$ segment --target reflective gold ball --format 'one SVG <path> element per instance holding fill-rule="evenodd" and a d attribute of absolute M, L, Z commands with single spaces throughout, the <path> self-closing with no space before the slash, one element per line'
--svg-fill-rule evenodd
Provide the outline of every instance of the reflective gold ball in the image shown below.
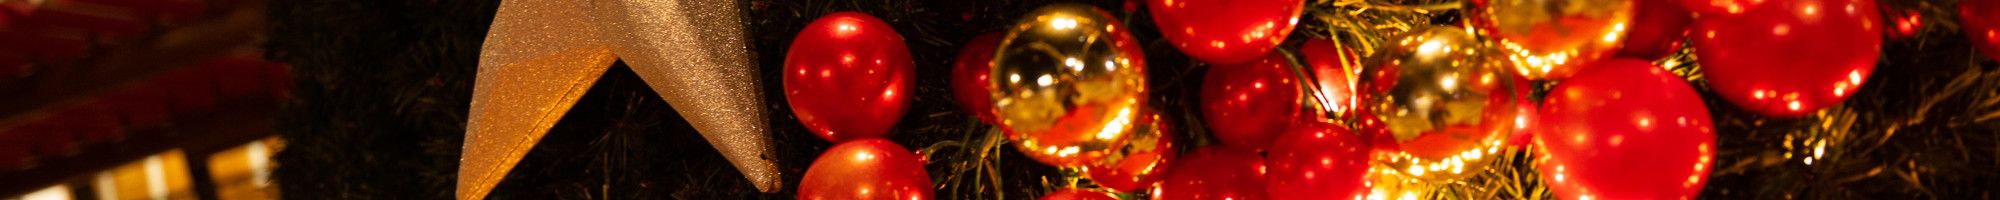
<path fill-rule="evenodd" d="M 1106 153 L 1123 147 L 1136 119 L 1142 115 L 1145 92 L 1144 55 L 1137 42 L 1128 32 L 1129 28 L 1101 9 L 1081 4 L 1061 3 L 1042 7 L 1030 13 L 1014 26 L 1008 29 L 992 61 L 991 97 L 1002 128 L 1022 152 L 1042 163 L 1060 167 L 1075 167 L 1104 157 Z"/>
<path fill-rule="evenodd" d="M 1513 129 L 1518 98 L 1525 91 L 1516 91 L 1517 80 L 1513 74 L 1486 55 L 1489 50 L 1478 45 L 1473 37 L 1461 29 L 1449 27 L 1420 28 L 1391 39 L 1363 71 L 1368 80 L 1361 83 L 1369 92 L 1364 95 L 1362 108 L 1385 124 L 1386 132 L 1394 136 L 1396 150 L 1376 153 L 1377 162 L 1422 180 L 1439 180 L 1452 179 L 1480 171 Z"/>
<path fill-rule="evenodd" d="M 1506 51 L 1506 56 L 1520 74 L 1532 79 L 1563 79 L 1579 71 L 1590 63 L 1609 58 L 1620 48 L 1625 39 L 1626 31 L 1635 15 L 1633 0 L 1487 0 L 1476 12 L 1489 20 L 1486 25 L 1493 36 L 1500 40 L 1498 48 Z"/>

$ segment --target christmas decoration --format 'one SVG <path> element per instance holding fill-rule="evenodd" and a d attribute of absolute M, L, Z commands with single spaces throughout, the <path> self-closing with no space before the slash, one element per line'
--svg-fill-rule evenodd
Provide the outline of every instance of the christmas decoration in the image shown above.
<path fill-rule="evenodd" d="M 1039 200 L 1119 200 L 1114 195 L 1106 193 L 1074 188 L 1069 188 L 1042 196 Z"/>
<path fill-rule="evenodd" d="M 1776 1 L 1774 0 L 1677 0 L 1687 9 L 1705 18 L 1710 16 L 1719 17 L 1724 17 L 1737 15 L 1759 7 L 1767 1 Z"/>
<path fill-rule="evenodd" d="M 1772 117 L 1796 117 L 1839 103 L 1847 98 L 1860 87 L 1875 67 L 1882 45 L 1881 19 L 1872 0 L 1797 0 L 1768 2 L 1761 7 L 1733 17 L 1703 17 L 1697 26 L 1694 39 L 1703 73 L 1715 92 L 1739 107 Z"/>
<path fill-rule="evenodd" d="M 1633 57 L 1651 60 L 1663 58 L 1677 52 L 1681 47 L 1687 33 L 1688 27 L 1692 22 L 1692 15 L 1681 6 L 1676 4 L 1678 0 L 1636 0 L 1635 16 L 1631 22 L 1629 31 L 1621 49 L 1616 53 L 1620 56 Z"/>
<path fill-rule="evenodd" d="M 1267 171 L 1266 190 L 1273 199 L 1365 199 L 1368 191 L 1363 178 L 1369 171 L 1369 156 L 1370 148 L 1365 145 L 1365 141 L 1343 126 L 1329 122 L 1315 121 L 1299 122 L 1292 126 L 1272 144 L 1267 161 L 1268 167 Z"/>
<path fill-rule="evenodd" d="M 1147 5 L 1160 31 L 1174 46 L 1192 57 L 1214 64 L 1238 64 L 1252 61 L 1267 54 L 1290 34 L 1304 6 L 1302 0 L 1266 0 L 1244 1 L 1216 0 L 1150 0 Z"/>
<path fill-rule="evenodd" d="M 950 77 L 950 82 L 953 96 L 964 111 L 988 124 L 997 124 L 998 120 L 993 111 L 993 103 L 990 95 L 992 91 L 989 86 L 992 60 L 997 46 L 1004 34 L 997 32 L 980 35 L 965 43 L 964 47 L 957 54 Z"/>
<path fill-rule="evenodd" d="M 1971 46 L 1975 47 L 1984 55 L 1990 59 L 2000 58 L 2000 1 L 1976 0 L 1959 1 L 1957 12 L 1963 34 L 1970 40 Z"/>
<path fill-rule="evenodd" d="M 1501 41 L 1497 45 L 1506 52 L 1505 57 L 1512 61 L 1517 72 L 1532 79 L 1562 79 L 1571 75 L 1594 62 L 1610 57 L 1624 42 L 1628 24 L 1633 22 L 1635 0 L 1578 0 L 1556 1 L 1502 1 L 1485 1 L 1478 12 L 1490 21 L 1490 33 Z"/>
<path fill-rule="evenodd" d="M 1429 27 L 1415 30 L 1390 41 L 1395 44 L 1378 53 L 1377 61 L 1362 72 L 1372 79 L 1362 82 L 1363 87 L 1379 92 L 1364 97 L 1363 103 L 1395 139 L 1393 151 L 1379 152 L 1376 159 L 1389 167 L 1425 180 L 1449 180 L 1481 171 L 1489 159 L 1481 159 L 1509 137 L 1514 127 L 1517 95 L 1526 95 L 1515 90 L 1515 81 L 1507 70 L 1487 60 L 1470 35 L 1459 29 L 1447 27 Z"/>
<path fill-rule="evenodd" d="M 1263 157 L 1252 151 L 1228 146 L 1208 146 L 1194 150 L 1177 161 L 1171 172 L 1154 193 L 1154 199 L 1171 200 L 1196 199 L 1232 199 L 1247 200 L 1266 199 L 1264 180 L 1266 168 Z"/>
<path fill-rule="evenodd" d="M 931 179 L 919 161 L 920 157 L 893 142 L 878 138 L 864 138 L 844 141 L 828 149 L 809 167 L 800 183 L 798 199 L 818 200 L 823 199 L 872 199 L 895 200 L 928 199 L 932 197 Z"/>
<path fill-rule="evenodd" d="M 1174 138 L 1172 126 L 1157 114 L 1148 114 L 1139 119 L 1135 129 L 1128 138 L 1128 144 L 1122 148 L 1110 153 L 1102 159 L 1092 162 L 1084 168 L 1088 177 L 1099 185 L 1119 191 L 1138 191 L 1160 181 L 1166 174 L 1178 154 L 1178 147 Z"/>
<path fill-rule="evenodd" d="M 1611 60 L 1555 87 L 1541 112 L 1543 126 L 1535 142 L 1547 162 L 1540 165 L 1542 176 L 1556 195 L 1564 199 L 1688 199 L 1696 197 L 1713 168 L 1715 137 L 1709 113 L 1700 96 L 1683 80 L 1658 66 L 1639 60 Z"/>
<path fill-rule="evenodd" d="M 1331 40 L 1322 40 L 1316 39 L 1308 41 L 1302 45 L 1300 52 L 1303 56 L 1306 64 L 1312 71 L 1314 80 L 1306 83 L 1316 86 L 1316 91 L 1312 95 L 1322 109 L 1323 118 L 1346 118 L 1351 117 L 1348 110 L 1355 109 L 1357 96 L 1355 83 L 1359 78 L 1363 64 L 1358 53 L 1339 42 Z"/>
<path fill-rule="evenodd" d="M 908 105 L 915 64 L 911 59 L 901 37 L 887 24 L 872 16 L 857 12 L 838 12 L 824 16 L 810 24 L 794 39 L 786 55 L 783 82 L 788 103 L 799 120 L 821 138 L 835 142 L 851 139 L 881 137 L 888 134 L 891 127 L 900 119 Z"/>
<path fill-rule="evenodd" d="M 1103 10 L 1080 4 L 1052 4 L 1038 9 L 1023 17 L 1002 39 L 993 62 L 992 97 L 1003 127 L 1021 152 L 1040 162 L 1053 166 L 1072 167 L 1102 158 L 1106 154 L 1123 146 L 1135 118 L 1143 114 L 1142 99 L 1145 95 L 1144 56 L 1136 41 L 1118 21 Z"/>
<path fill-rule="evenodd" d="M 776 166 L 772 163 L 762 94 L 743 39 L 742 21 L 737 14 L 715 14 L 740 12 L 735 1 L 698 1 L 674 3 L 597 0 L 589 4 L 538 0 L 513 0 L 501 3 L 482 48 L 466 129 L 457 185 L 457 197 L 464 199 L 482 199 L 572 106 L 619 55 L 664 99 L 678 111 L 755 186 L 766 192 L 775 192 L 780 188 Z"/>
<path fill-rule="evenodd" d="M 1263 149 L 1287 127 L 1301 116 L 1300 86 L 1292 63 L 1285 55 L 1273 53 L 1251 62 L 1240 65 L 1219 65 L 1209 68 L 1203 81 L 1201 92 L 1202 109 L 1206 123 L 1216 138 L 1224 144 L 1250 149 Z"/>

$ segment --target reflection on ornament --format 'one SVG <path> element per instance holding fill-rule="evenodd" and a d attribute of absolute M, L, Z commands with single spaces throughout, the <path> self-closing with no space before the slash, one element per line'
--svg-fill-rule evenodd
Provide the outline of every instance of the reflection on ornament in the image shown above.
<path fill-rule="evenodd" d="M 817 136 L 832 143 L 851 139 L 884 137 L 904 114 L 909 104 L 915 65 L 901 36 L 882 20 L 864 13 L 848 11 L 831 13 L 815 20 L 794 37 L 786 53 L 781 80 L 784 87 L 787 104 L 800 122 Z"/>
<path fill-rule="evenodd" d="M 1622 44 L 1627 30 L 1635 13 L 1633 0 L 1542 0 L 1538 1 L 1488 1 L 1477 11 L 1490 20 L 1491 33 L 1500 40 L 1499 47 L 1508 53 L 1504 56 L 1513 62 L 1519 73 L 1532 79 L 1563 79 L 1594 62 L 1607 58 L 1617 51 Z"/>
<path fill-rule="evenodd" d="M 1363 88 L 1377 90 L 1363 100 L 1365 110 L 1380 121 L 1395 141 L 1391 150 L 1375 153 L 1377 162 L 1413 177 L 1426 180 L 1449 180 L 1483 170 L 1491 154 L 1496 153 L 1515 128 L 1520 96 L 1525 94 L 1517 90 L 1519 82 L 1507 69 L 1489 61 L 1470 35 L 1459 29 L 1446 27 L 1428 27 L 1394 37 L 1372 64 L 1363 70 L 1370 80 L 1362 82 Z"/>
<path fill-rule="evenodd" d="M 1003 37 L 992 62 L 991 80 L 992 98 L 1003 128 L 1019 150 L 1040 162 L 1054 166 L 1073 167 L 1101 158 L 1109 152 L 1122 147 L 1135 119 L 1143 114 L 1142 99 L 1146 95 L 1143 52 L 1125 27 L 1105 11 L 1083 4 L 1064 3 L 1045 6 L 1028 14 Z"/>
<path fill-rule="evenodd" d="M 1268 54 L 1292 32 L 1305 5 L 1303 0 L 1256 0 L 1250 1 L 1228 0 L 1152 0 L 1147 3 L 1150 12 L 1161 33 L 1177 48 L 1191 57 L 1213 64 L 1241 64 L 1253 61 L 1262 56 Z"/>
<path fill-rule="evenodd" d="M 1093 162 L 1084 168 L 1086 176 L 1100 185 L 1119 191 L 1138 191 L 1161 180 L 1178 154 L 1176 144 L 1170 124 L 1155 111 L 1143 116 L 1128 138 L 1128 144 L 1117 150 L 1110 152 L 1102 159 Z"/>
<path fill-rule="evenodd" d="M 1314 39 L 1307 41 L 1301 48 L 1300 52 L 1305 60 L 1305 64 L 1312 70 L 1314 81 L 1306 82 L 1314 85 L 1316 89 L 1312 95 L 1323 114 L 1322 118 L 1344 118 L 1349 116 L 1349 110 L 1355 107 L 1357 94 L 1356 83 L 1359 79 L 1363 64 L 1359 55 L 1354 49 L 1349 48 L 1339 41 Z"/>

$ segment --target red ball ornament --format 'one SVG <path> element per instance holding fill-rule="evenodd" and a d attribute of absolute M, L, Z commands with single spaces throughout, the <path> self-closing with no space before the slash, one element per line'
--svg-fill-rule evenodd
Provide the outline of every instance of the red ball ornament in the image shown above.
<path fill-rule="evenodd" d="M 1656 60 L 1671 55 L 1680 49 L 1687 33 L 1688 27 L 1692 22 L 1692 16 L 1685 8 L 1675 4 L 1675 0 L 1636 0 L 1638 4 L 1632 26 L 1623 45 L 1622 49 L 1617 54 L 1621 56 L 1634 57 L 1649 60 Z"/>
<path fill-rule="evenodd" d="M 1197 149 L 1178 160 L 1171 173 L 1154 194 L 1154 198 L 1165 200 L 1200 199 L 1221 199 L 1250 200 L 1265 199 L 1264 174 L 1265 167 L 1263 158 L 1250 150 L 1226 146 L 1211 146 Z"/>
<path fill-rule="evenodd" d="M 988 83 L 990 77 L 992 60 L 1000 40 L 1004 35 L 998 32 L 993 32 L 980 35 L 975 37 L 960 50 L 953 65 L 953 71 L 950 78 L 953 94 L 960 106 L 968 113 L 988 124 L 998 124 L 997 117 L 993 112 L 993 102 L 990 95 L 992 91 Z"/>
<path fill-rule="evenodd" d="M 1253 62 L 1237 65 L 1218 65 L 1209 69 L 1203 81 L 1201 99 L 1205 122 L 1223 144 L 1250 149 L 1261 149 L 1298 118 L 1301 111 L 1299 83 L 1295 80 L 1290 63 L 1284 55 L 1273 53 Z"/>
<path fill-rule="evenodd" d="M 1238 64 L 1252 61 L 1267 54 L 1287 37 L 1304 8 L 1303 0 L 1150 0 L 1148 7 L 1160 31 L 1176 48 L 1199 60 L 1213 64 Z"/>
<path fill-rule="evenodd" d="M 1364 178 L 1369 168 L 1369 148 L 1362 139 L 1342 126 L 1330 122 L 1308 121 L 1295 124 L 1272 144 L 1267 161 L 1269 167 L 1266 182 L 1268 194 L 1274 199 L 1365 199 L 1369 192 Z"/>
<path fill-rule="evenodd" d="M 912 90 L 913 62 L 901 36 L 881 20 L 860 12 L 837 12 L 817 19 L 796 36 L 787 52 L 782 79 L 788 103 L 800 122 L 823 139 L 836 142 L 857 138 L 883 137 L 905 112 Z"/>
<path fill-rule="evenodd" d="M 1113 195 L 1108 193 L 1074 188 L 1070 188 L 1048 194 L 1037 199 L 1042 200 L 1119 200 Z"/>
<path fill-rule="evenodd" d="M 1715 135 L 1709 113 L 1701 97 L 1681 78 L 1655 65 L 1640 60 L 1614 60 L 1602 64 L 1557 86 L 1550 94 L 1541 112 L 1543 131 L 1534 139 L 1547 163 L 1538 166 L 1553 193 L 1564 199 L 1691 199 L 1698 195 L 1713 166 Z"/>
<path fill-rule="evenodd" d="M 1694 33 L 1699 63 L 1712 88 L 1721 96 L 1738 106 L 1767 116 L 1778 117 L 1800 116 L 1843 101 L 1859 88 L 1875 67 L 1882 42 L 1881 19 L 1872 0 L 1790 0 L 1772 2 L 1738 16 L 1703 18 Z"/>
<path fill-rule="evenodd" d="M 917 156 L 903 147 L 885 139 L 875 138 L 866 138 L 842 142 L 828 149 L 807 169 L 799 187 L 799 199 L 819 200 L 824 199 L 872 199 L 895 200 L 932 199 L 931 180 Z"/>
<path fill-rule="evenodd" d="M 1717 16 L 1717 17 L 1738 15 L 1756 8 L 1768 1 L 1786 1 L 1784 0 L 1679 0 L 1681 4 L 1684 8 L 1697 14 L 1701 15 L 1705 18 L 1709 16 Z"/>
<path fill-rule="evenodd" d="M 1330 112 L 1331 116 L 1320 116 L 1324 118 L 1344 118 L 1349 117 L 1349 110 L 1356 106 L 1356 85 L 1354 80 L 1359 79 L 1359 74 L 1362 67 L 1361 60 L 1357 53 L 1352 49 L 1346 48 L 1332 40 L 1324 40 L 1317 39 L 1310 40 L 1303 44 L 1300 51 L 1305 59 L 1305 64 L 1310 67 L 1314 74 L 1314 83 L 1318 85 L 1316 97 L 1324 110 Z"/>
<path fill-rule="evenodd" d="M 1968 0 L 1958 3 L 1960 24 L 1964 35 L 1971 41 L 1973 46 L 1990 59 L 2000 59 L 2000 1 L 1984 0 Z"/>

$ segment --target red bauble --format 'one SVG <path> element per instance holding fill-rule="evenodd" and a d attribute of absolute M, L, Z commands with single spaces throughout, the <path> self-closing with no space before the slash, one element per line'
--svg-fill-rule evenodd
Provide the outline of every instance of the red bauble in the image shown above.
<path fill-rule="evenodd" d="M 890 141 L 878 138 L 866 138 L 842 142 L 826 150 L 807 170 L 799 186 L 799 199 L 817 200 L 824 199 L 874 199 L 897 200 L 932 199 L 931 181 L 918 157 L 905 148 Z"/>
<path fill-rule="evenodd" d="M 1160 31 L 1176 47 L 1190 56 L 1212 64 L 1238 64 L 1252 61 L 1267 54 L 1287 37 L 1304 8 L 1303 0 L 1150 0 L 1148 7 Z"/>
<path fill-rule="evenodd" d="M 1984 0 L 1968 0 L 1958 3 L 1959 23 L 1962 27 L 1963 34 L 1971 41 L 1972 45 L 1977 48 L 1990 59 L 2000 59 L 2000 1 Z"/>
<path fill-rule="evenodd" d="M 1248 200 L 1265 199 L 1264 180 L 1264 158 L 1249 150 L 1225 146 L 1209 146 L 1195 150 L 1177 161 L 1171 173 L 1155 192 L 1155 198 L 1165 200 L 1198 199 L 1223 199 Z"/>
<path fill-rule="evenodd" d="M 836 142 L 857 138 L 882 137 L 896 123 L 906 110 L 912 90 L 913 62 L 901 36 L 879 19 L 859 12 L 837 12 L 817 19 L 795 37 L 785 58 L 783 81 L 787 101 L 800 122 L 823 139 Z"/>
<path fill-rule="evenodd" d="M 988 83 L 992 60 L 1000 40 L 1004 35 L 998 32 L 993 32 L 980 35 L 975 37 L 960 50 L 954 63 L 950 79 L 954 97 L 962 108 L 968 113 L 989 124 L 998 124 L 997 117 L 993 112 L 993 102 L 990 95 L 992 91 Z"/>
<path fill-rule="evenodd" d="M 1882 42 L 1881 19 L 1872 0 L 1790 0 L 1772 2 L 1738 16 L 1703 18 L 1694 33 L 1698 56 L 1703 71 L 1714 91 L 1737 106 L 1768 116 L 1779 117 L 1800 116 L 1843 101 L 1859 88 L 1875 67 Z"/>
<path fill-rule="evenodd" d="M 1732 16 L 1747 12 L 1760 7 L 1768 1 L 1787 1 L 1785 0 L 1679 0 L 1684 8 L 1697 14 L 1701 15 L 1705 18 L 1712 16 L 1720 17 L 1723 16 Z"/>
<path fill-rule="evenodd" d="M 1701 97 L 1681 78 L 1657 66 L 1638 60 L 1614 60 L 1602 64 L 1562 83 L 1552 90 L 1541 112 L 1542 132 L 1535 139 L 1546 162 L 1538 167 L 1556 195 L 1565 199 L 1690 199 L 1699 194 L 1712 166 L 1715 144 L 1715 135 L 1709 113 Z"/>
<path fill-rule="evenodd" d="M 1359 74 L 1362 67 L 1360 57 L 1353 49 L 1343 47 L 1334 41 L 1314 39 L 1304 43 L 1300 51 L 1305 59 L 1305 64 L 1311 68 L 1315 76 L 1313 81 L 1318 85 L 1318 95 L 1319 102 L 1327 111 L 1331 111 L 1334 116 L 1322 116 L 1326 118 L 1344 118 L 1350 115 L 1349 110 L 1356 106 L 1356 85 L 1354 80 L 1359 79 Z"/>
<path fill-rule="evenodd" d="M 1071 188 L 1047 194 L 1037 199 L 1040 200 L 1119 200 L 1114 195 L 1103 192 L 1093 191 L 1081 189 Z"/>
<path fill-rule="evenodd" d="M 1203 81 L 1201 99 L 1205 122 L 1223 144 L 1250 149 L 1262 149 L 1283 130 L 1298 119 L 1300 112 L 1300 95 L 1299 84 L 1292 72 L 1291 65 L 1282 54 L 1273 53 L 1253 62 L 1240 65 L 1218 65 L 1209 69 Z"/>
<path fill-rule="evenodd" d="M 1327 122 L 1309 121 L 1295 124 L 1271 145 L 1267 163 L 1269 167 L 1266 182 L 1266 190 L 1272 199 L 1364 199 L 1368 192 L 1364 177 L 1369 169 L 1369 148 L 1360 137 L 1340 125 Z"/>
<path fill-rule="evenodd" d="M 1618 53 L 1619 56 L 1634 57 L 1649 60 L 1656 60 L 1671 55 L 1681 47 L 1687 33 L 1687 27 L 1692 23 L 1692 16 L 1685 8 L 1675 4 L 1675 0 L 1636 0 L 1638 4 L 1635 8 L 1637 12 L 1622 48 Z"/>

